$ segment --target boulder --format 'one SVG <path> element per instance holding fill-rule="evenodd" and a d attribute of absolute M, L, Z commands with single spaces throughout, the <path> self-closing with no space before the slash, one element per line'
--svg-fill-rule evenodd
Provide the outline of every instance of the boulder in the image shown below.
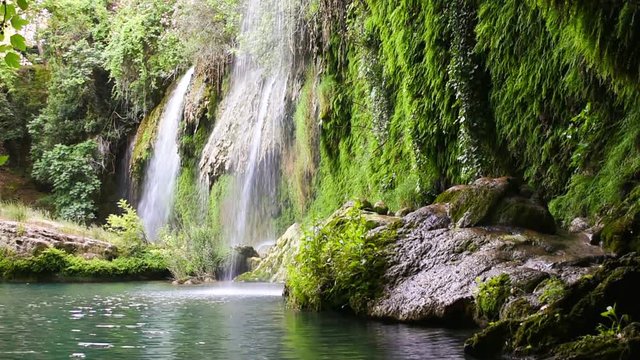
<path fill-rule="evenodd" d="M 480 225 L 490 215 L 491 211 L 499 201 L 509 194 L 517 191 L 515 180 L 511 178 L 504 177 L 495 179 L 483 178 L 477 180 L 470 185 L 461 185 L 452 187 L 437 197 L 434 203 L 448 204 L 448 213 L 454 225 L 462 228 Z"/>
<path fill-rule="evenodd" d="M 302 235 L 302 230 L 299 224 L 294 224 L 277 240 L 275 244 L 264 258 L 260 260 L 255 269 L 239 276 L 235 279 L 236 281 L 257 282 L 284 282 L 286 279 L 286 274 L 287 268 L 292 262 L 298 247 Z"/>
<path fill-rule="evenodd" d="M 67 234 L 56 229 L 32 224 L 0 220 L 0 249 L 5 249 L 20 256 L 36 256 L 46 249 L 51 248 L 62 250 L 70 254 L 91 258 L 111 259 L 117 257 L 117 249 L 113 244 L 106 242 L 97 240 L 82 236 Z"/>

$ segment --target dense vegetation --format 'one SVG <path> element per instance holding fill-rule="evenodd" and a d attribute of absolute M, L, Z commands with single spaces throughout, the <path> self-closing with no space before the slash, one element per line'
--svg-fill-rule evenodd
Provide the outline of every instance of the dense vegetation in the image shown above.
<path fill-rule="evenodd" d="M 447 186 L 482 176 L 509 174 L 524 178 L 549 202 L 556 219 L 567 222 L 577 216 L 589 217 L 593 222 L 614 223 L 604 240 L 609 247 L 620 251 L 635 243 L 631 234 L 637 226 L 639 153 L 638 68 L 636 53 L 638 4 L 621 1 L 588 3 L 555 1 L 404 1 L 323 2 L 315 15 L 332 36 L 320 39 L 325 70 L 317 89 L 321 124 L 321 151 L 312 207 L 325 215 L 351 195 L 385 199 L 392 207 L 425 204 Z"/>
<path fill-rule="evenodd" d="M 640 105 L 638 101 L 638 5 L 634 2 L 517 1 L 315 0 L 305 6 L 299 48 L 293 49 L 306 66 L 292 109 L 291 142 L 282 167 L 285 174 L 279 190 L 283 207 L 274 220 L 281 231 L 294 221 L 312 221 L 326 216 L 351 197 L 382 199 L 393 209 L 429 204 L 442 189 L 480 177 L 509 174 L 524 179 L 548 202 L 555 218 L 566 225 L 578 215 L 604 227 L 601 238 L 607 248 L 623 252 L 639 248 Z M 3 51 L 22 55 L 23 65 L 16 71 L 10 61 L 0 66 L 0 163 L 31 175 L 50 196 L 38 203 L 64 218 L 82 222 L 101 222 L 117 207 L 115 176 L 131 136 L 138 134 L 129 170 L 137 183 L 149 157 L 162 104 L 172 81 L 192 63 L 197 69 L 193 87 L 201 89 L 199 107 L 189 111 L 181 130 L 182 172 L 171 227 L 165 232 L 166 241 L 178 249 L 174 273 L 183 275 L 213 272 L 222 260 L 220 223 L 217 215 L 227 185 L 224 178 L 215 184 L 200 212 L 189 207 L 201 199 L 196 165 L 216 116 L 217 105 L 228 88 L 228 74 L 238 36 L 242 6 L 238 0 L 109 1 L 67 0 L 34 3 L 25 11 L 19 1 L 12 27 L 19 29 L 27 16 L 35 27 L 35 38 L 12 42 Z"/>

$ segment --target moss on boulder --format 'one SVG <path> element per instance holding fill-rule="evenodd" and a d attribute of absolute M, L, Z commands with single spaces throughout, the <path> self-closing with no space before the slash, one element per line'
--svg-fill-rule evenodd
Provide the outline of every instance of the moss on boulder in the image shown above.
<path fill-rule="evenodd" d="M 640 256 L 630 255 L 622 258 L 607 261 L 591 276 L 584 277 L 572 285 L 568 286 L 560 298 L 538 312 L 523 319 L 511 318 L 503 318 L 469 340 L 465 349 L 470 354 L 480 358 L 488 357 L 492 355 L 483 351 L 493 344 L 498 343 L 506 344 L 503 350 L 520 355 L 536 355 L 557 356 L 557 358 L 593 359 L 598 358 L 636 358 L 628 356 L 638 356 L 638 352 L 636 335 L 630 335 L 631 341 L 621 340 L 625 337 L 616 333 L 605 336 L 597 331 L 600 325 L 612 322 L 601 314 L 609 306 L 616 305 L 616 311 L 620 316 L 624 315 L 633 321 L 640 318 L 640 311 L 635 297 L 629 295 L 629 289 L 635 288 L 640 282 Z M 622 348 L 636 351 L 631 355 L 627 352 L 620 352 Z M 503 339 L 496 339 L 501 334 Z M 515 326 L 513 320 L 518 320 Z"/>
<path fill-rule="evenodd" d="M 454 224 L 459 227 L 470 227 L 482 224 L 490 214 L 494 207 L 507 195 L 517 189 L 514 179 L 505 177 L 496 179 L 484 178 L 479 179 L 470 185 L 461 185 L 450 188 L 436 198 L 435 203 L 444 203 L 448 204 L 448 212 Z"/>

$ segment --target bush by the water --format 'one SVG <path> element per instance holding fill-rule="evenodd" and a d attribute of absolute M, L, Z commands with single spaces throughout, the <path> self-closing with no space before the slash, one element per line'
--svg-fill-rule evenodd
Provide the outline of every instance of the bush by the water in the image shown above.
<path fill-rule="evenodd" d="M 356 206 L 345 213 L 332 217 L 326 224 L 319 224 L 306 232 L 292 266 L 288 271 L 288 287 L 290 304 L 297 308 L 353 310 L 357 313 L 364 310 L 367 302 L 375 298 L 380 289 L 381 283 L 380 278 L 386 268 L 385 247 L 394 237 L 391 230 L 369 235 L 370 225 Z"/>
<path fill-rule="evenodd" d="M 86 259 L 82 257 L 69 254 L 59 249 L 50 248 L 45 250 L 36 256 L 26 257 L 20 257 L 5 251 L 0 252 L 0 279 L 11 280 L 33 279 L 37 280 L 74 279 L 109 280 L 147 279 L 160 279 L 168 277 L 167 265 L 163 253 L 158 250 L 146 250 L 133 257 L 120 257 L 113 260 L 97 259 Z"/>

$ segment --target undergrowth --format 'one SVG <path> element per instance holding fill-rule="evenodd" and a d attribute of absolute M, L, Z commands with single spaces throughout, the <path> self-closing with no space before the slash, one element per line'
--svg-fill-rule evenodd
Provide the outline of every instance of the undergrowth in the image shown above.
<path fill-rule="evenodd" d="M 323 309 L 350 310 L 359 313 L 364 312 L 369 301 L 375 299 L 379 294 L 381 284 L 380 279 L 386 268 L 386 246 L 393 238 L 392 231 L 388 230 L 372 236 L 368 235 L 367 223 L 357 206 L 323 224 L 318 224 L 306 231 L 292 266 L 288 270 L 288 278 L 289 304 L 297 308 L 319 310 Z"/>

